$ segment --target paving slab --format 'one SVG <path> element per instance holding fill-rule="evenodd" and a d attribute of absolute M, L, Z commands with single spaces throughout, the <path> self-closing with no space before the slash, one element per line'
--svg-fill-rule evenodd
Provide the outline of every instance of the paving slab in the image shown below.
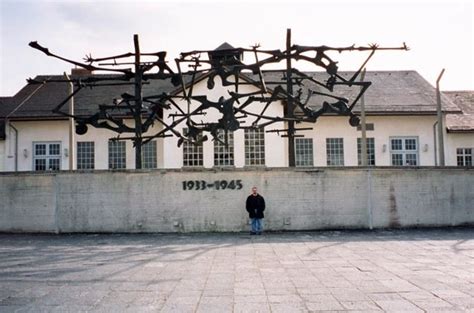
<path fill-rule="evenodd" d="M 259 236 L 252 236 L 242 233 L 153 234 L 0 234 L 0 312 L 321 312 L 340 311 L 357 312 L 474 312 L 474 228 L 461 228 L 443 228 L 360 231 L 355 230 L 269 233 Z"/>

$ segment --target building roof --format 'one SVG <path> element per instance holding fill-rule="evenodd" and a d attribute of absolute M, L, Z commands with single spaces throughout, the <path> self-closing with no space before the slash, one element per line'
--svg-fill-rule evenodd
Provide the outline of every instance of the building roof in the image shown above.
<path fill-rule="evenodd" d="M 225 50 L 229 50 L 236 49 L 233 46 L 226 42 L 225 42 L 219 46 L 218 47 L 214 49 L 214 51 Z"/>
<path fill-rule="evenodd" d="M 365 80 L 373 82 L 364 95 L 366 114 L 397 115 L 436 114 L 436 94 L 435 89 L 415 71 L 368 71 L 365 76 Z M 51 111 L 67 97 L 67 83 L 50 82 L 45 84 L 29 84 L 22 88 L 11 100 L 7 108 L 10 108 L 9 117 L 13 119 L 45 119 L 64 118 Z M 75 115 L 90 116 L 98 111 L 98 105 L 105 104 L 112 104 L 114 98 L 120 98 L 122 93 L 134 94 L 133 85 L 113 86 L 83 89 L 74 97 Z M 143 86 L 143 96 L 176 92 L 176 88 L 169 80 L 149 80 L 149 84 Z M 286 82 L 283 77 L 282 72 L 267 72 L 263 75 L 270 89 L 276 86 L 270 82 L 277 82 L 284 87 Z M 353 99 L 357 95 L 359 87 L 349 88 L 345 86 L 335 86 L 335 95 Z M 461 113 L 460 108 L 447 97 L 442 94 L 443 111 L 451 113 Z M 307 89 L 324 92 L 324 88 L 305 79 L 302 89 L 303 93 L 302 99 L 306 100 Z M 326 72 L 305 72 L 305 74 L 322 82 L 328 78 Z M 314 108 L 320 106 L 325 97 L 321 96 L 312 96 L 307 104 Z M 35 77 L 39 81 L 64 79 L 61 75 L 43 75 Z M 350 78 L 355 72 L 341 72 L 340 76 Z M 113 77 L 113 75 L 96 74 L 92 76 L 102 78 Z M 242 74 L 254 80 L 258 80 L 258 75 L 250 74 Z M 356 112 L 360 111 L 360 101 L 353 110 Z M 334 102 L 334 99 L 327 98 L 329 102 Z M 68 110 L 64 106 L 63 111 Z"/>
<path fill-rule="evenodd" d="M 0 97 L 0 119 L 2 119 L 6 117 L 13 109 L 13 97 Z"/>
<path fill-rule="evenodd" d="M 13 98 L 15 110 L 9 113 L 11 118 L 15 119 L 30 118 L 37 119 L 64 118 L 52 112 L 54 108 L 67 98 L 68 84 L 63 82 L 48 82 L 44 84 L 29 84 L 22 88 Z M 74 98 L 75 115 L 84 116 L 89 116 L 98 112 L 98 105 L 106 104 L 111 105 L 114 99 L 119 99 L 123 93 L 134 94 L 134 85 L 122 85 L 120 86 L 106 86 L 90 88 L 85 88 L 76 94 Z M 171 83 L 171 79 L 165 80 L 150 80 L 144 83 L 142 91 L 144 97 L 169 92 L 177 88 Z M 34 78 L 37 81 L 51 81 L 64 79 L 63 75 L 41 75 Z M 117 77 L 117 75 L 94 74 L 87 76 L 80 76 L 80 78 L 85 79 L 91 76 L 104 79 Z M 116 83 L 121 81 L 109 80 L 105 80 L 100 83 Z M 67 112 L 67 106 L 64 106 L 60 111 Z M 71 79 L 79 78 L 71 75 Z"/>
<path fill-rule="evenodd" d="M 446 119 L 446 127 L 449 132 L 474 132 L 474 91 L 447 91 L 442 93 L 446 94 L 462 111 L 462 113 L 454 114 L 447 114 Z"/>
<path fill-rule="evenodd" d="M 8 114 L 8 113 L 12 111 L 12 97 L 0 97 L 0 141 L 2 141 L 6 139 L 6 123 L 5 118 Z"/>
<path fill-rule="evenodd" d="M 365 110 L 369 114 L 393 115 L 406 114 L 436 114 L 436 90 L 420 75 L 415 71 L 367 71 L 364 80 L 372 82 L 372 84 L 367 90 L 364 95 Z M 361 87 L 335 86 L 334 91 L 334 95 L 346 98 L 350 100 L 356 98 Z M 327 89 L 305 79 L 304 84 L 301 88 L 303 93 L 302 100 L 307 99 L 307 90 L 310 89 L 314 91 L 330 93 Z M 313 95 L 309 100 L 308 105 L 314 109 L 320 107 L 323 101 L 334 102 L 336 100 L 323 96 L 317 96 Z M 460 112 L 460 110 L 447 96 L 442 96 L 442 106 L 444 112 Z M 324 72 L 305 72 L 305 74 L 320 82 L 325 82 L 330 76 Z M 283 73 L 274 72 L 265 74 L 265 82 L 274 81 L 282 81 Z M 349 80 L 356 72 L 342 71 L 338 74 Z M 359 100 L 353 110 L 355 113 L 360 112 L 361 101 Z M 258 75 L 253 75 L 256 80 Z M 271 87 L 276 85 L 268 85 Z"/>

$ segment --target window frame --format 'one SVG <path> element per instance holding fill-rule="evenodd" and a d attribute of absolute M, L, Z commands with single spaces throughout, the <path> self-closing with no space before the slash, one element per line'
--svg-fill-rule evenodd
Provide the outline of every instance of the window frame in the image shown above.
<path fill-rule="evenodd" d="M 95 168 L 95 142 L 93 141 L 77 141 L 76 144 L 76 166 L 78 170 L 94 170 Z M 81 144 L 86 144 L 91 145 L 87 148 L 93 147 L 89 150 L 88 151 L 80 151 L 79 146 Z M 88 157 L 85 161 L 90 161 L 90 166 L 85 162 L 81 163 L 80 160 L 80 152 L 82 152 L 84 155 Z M 86 167 L 82 167 L 83 163 L 87 165 Z M 87 155 L 85 154 L 86 152 L 91 154 L 92 155 Z"/>
<path fill-rule="evenodd" d="M 295 138 L 294 144 L 295 152 L 295 167 L 314 167 L 314 142 L 313 138 Z M 310 161 L 306 164 L 305 161 Z M 306 143 L 310 143 L 309 145 Z"/>
<path fill-rule="evenodd" d="M 474 148 L 462 147 L 458 147 L 460 148 L 456 148 L 456 162 L 457 166 L 462 167 L 472 167 L 473 161 L 472 163 L 473 156 L 473 152 Z M 461 161 L 462 164 L 459 163 L 461 157 L 462 163 Z"/>
<path fill-rule="evenodd" d="M 157 142 L 156 140 L 152 140 L 142 146 L 142 168 L 145 169 L 156 169 L 158 161 L 157 160 Z"/>
<path fill-rule="evenodd" d="M 332 137 L 330 138 L 326 138 L 326 162 L 327 166 L 343 166 L 345 165 L 344 154 L 344 138 L 342 137 Z M 335 159 L 332 157 L 336 157 L 335 161 L 339 161 L 333 163 L 331 160 Z M 334 145 L 336 145 L 336 144 L 341 146 L 338 147 Z M 338 148 L 338 150 L 334 149 L 332 148 Z M 331 151 L 336 151 L 334 152 Z"/>
<path fill-rule="evenodd" d="M 108 141 L 108 169 L 126 169 L 126 141 L 108 140 Z"/>
<path fill-rule="evenodd" d="M 376 164 L 375 151 L 375 138 L 373 137 L 366 137 L 367 158 L 367 166 L 375 166 Z M 357 141 L 357 148 L 358 166 L 362 166 L 362 161 L 361 157 L 362 153 L 362 138 L 358 136 Z"/>
<path fill-rule="evenodd" d="M 198 137 L 199 144 L 192 144 L 185 140 L 183 143 L 182 147 L 183 167 L 191 168 L 202 167 L 204 166 L 204 152 L 202 138 L 203 136 L 201 132 Z M 183 128 L 183 133 L 186 137 L 189 128 Z"/>
<path fill-rule="evenodd" d="M 418 136 L 393 136 L 389 138 L 389 142 L 390 162 L 391 166 L 419 166 L 419 140 Z M 414 140 L 416 145 L 416 149 L 407 149 L 407 140 Z M 393 149 L 393 144 L 391 143 L 395 140 L 401 140 L 401 146 L 400 144 L 401 149 Z M 415 164 L 408 164 L 407 157 L 409 155 L 415 155 Z M 394 164 L 393 156 L 395 155 L 401 156 L 401 160 L 402 164 Z"/>
<path fill-rule="evenodd" d="M 227 147 L 223 143 L 225 140 L 224 136 L 225 134 L 224 130 L 219 129 L 217 133 L 218 138 L 222 141 L 214 140 L 214 150 L 213 148 L 214 155 L 214 167 L 231 167 L 235 166 L 234 142 L 234 131 L 228 131 L 228 143 Z"/>
<path fill-rule="evenodd" d="M 34 141 L 32 144 L 32 171 L 61 171 L 62 155 L 62 141 Z M 45 145 L 45 154 L 37 154 L 36 147 L 40 145 Z M 38 160 L 44 160 L 44 169 L 37 169 L 36 162 Z M 51 146 L 58 145 L 58 154 L 51 154 Z M 57 168 L 51 168 L 52 161 L 57 161 Z"/>
<path fill-rule="evenodd" d="M 265 132 L 264 128 L 250 128 L 248 129 L 244 129 L 244 150 L 245 166 L 265 166 L 266 162 L 265 157 Z"/>

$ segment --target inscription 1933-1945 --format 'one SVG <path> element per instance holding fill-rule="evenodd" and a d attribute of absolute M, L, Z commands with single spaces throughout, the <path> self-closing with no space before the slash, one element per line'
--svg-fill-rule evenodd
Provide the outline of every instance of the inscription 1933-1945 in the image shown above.
<path fill-rule="evenodd" d="M 229 180 L 231 181 L 223 180 L 217 180 L 213 182 L 207 182 L 203 180 L 190 180 L 186 181 L 182 181 L 182 186 L 183 190 L 204 190 L 208 189 L 223 190 L 228 189 L 235 190 L 239 190 L 243 188 L 242 181 L 240 180 Z"/>

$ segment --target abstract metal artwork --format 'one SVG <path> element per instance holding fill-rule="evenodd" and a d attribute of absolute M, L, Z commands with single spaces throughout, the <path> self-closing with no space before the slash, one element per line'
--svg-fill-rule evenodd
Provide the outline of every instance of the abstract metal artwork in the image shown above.
<path fill-rule="evenodd" d="M 248 48 L 234 48 L 226 44 L 215 50 L 199 50 L 181 53 L 175 60 L 177 70 L 173 72 L 166 60 L 166 52 L 144 53 L 140 51 L 138 35 L 134 35 L 135 52 L 95 59 L 90 54 L 81 62 L 67 59 L 52 53 L 36 42 L 30 42 L 30 46 L 48 55 L 89 71 L 110 73 L 115 75 L 94 75 L 47 81 L 27 80 L 32 84 L 56 82 L 73 83 L 75 87 L 73 92 L 54 108 L 53 112 L 75 120 L 76 134 L 86 134 L 89 125 L 98 128 L 106 128 L 118 134 L 112 140 L 133 140 L 136 152 L 136 169 L 141 168 L 141 146 L 156 137 L 178 136 L 178 146 L 185 142 L 199 144 L 208 139 L 205 133 L 209 133 L 214 141 L 223 141 L 227 145 L 228 132 L 246 128 L 261 128 L 278 122 L 285 126 L 281 129 L 272 129 L 266 131 L 280 133 L 291 142 L 298 136 L 295 132 L 312 128 L 296 128 L 295 123 L 307 122 L 315 123 L 322 114 L 333 114 L 347 116 L 351 126 L 359 126 L 359 118 L 353 113 L 353 109 L 370 85 L 371 81 L 361 81 L 360 76 L 367 63 L 377 50 L 409 50 L 405 44 L 399 47 L 383 48 L 375 44 L 359 47 L 300 46 L 291 44 L 291 30 L 287 30 L 286 50 L 261 50 L 258 44 Z M 107 86 L 132 89 L 133 93 L 123 92 L 119 98 L 110 99 L 110 103 L 97 104 L 97 111 L 87 117 L 62 110 L 71 98 L 87 88 L 99 88 Z M 330 57 L 329 52 L 370 52 L 361 66 L 348 79 L 338 73 L 337 62 Z M 207 90 L 213 90 L 216 85 L 216 77 L 220 77 L 221 85 L 227 89 L 217 101 L 210 100 L 207 94 L 195 94 L 195 87 L 200 81 L 207 80 Z M 143 88 L 154 81 L 161 81 L 173 85 L 178 92 L 164 92 L 159 90 L 143 96 Z M 324 80 L 292 67 L 292 61 L 306 62 L 325 73 Z M 279 100 L 284 106 L 283 114 L 276 116 L 268 112 L 269 105 Z M 211 110 L 218 110 L 220 117 L 216 121 L 197 121 Z M 344 97 L 335 92 L 341 86 L 355 88 L 356 92 Z M 294 167 L 294 145 L 289 144 L 289 165 Z M 244 86 L 251 86 L 251 92 L 240 92 Z M 242 60 L 250 58 L 252 62 L 246 63 Z M 188 129 L 186 133 L 181 132 L 184 126 Z M 225 132 L 223 137 L 218 136 L 218 132 Z M 144 134 L 158 128 L 155 133 Z M 134 57 L 133 63 L 126 60 Z M 152 128 L 157 123 L 162 127 Z M 132 136 L 121 136 L 129 132 Z M 133 119 L 133 126 L 127 120 Z"/>

